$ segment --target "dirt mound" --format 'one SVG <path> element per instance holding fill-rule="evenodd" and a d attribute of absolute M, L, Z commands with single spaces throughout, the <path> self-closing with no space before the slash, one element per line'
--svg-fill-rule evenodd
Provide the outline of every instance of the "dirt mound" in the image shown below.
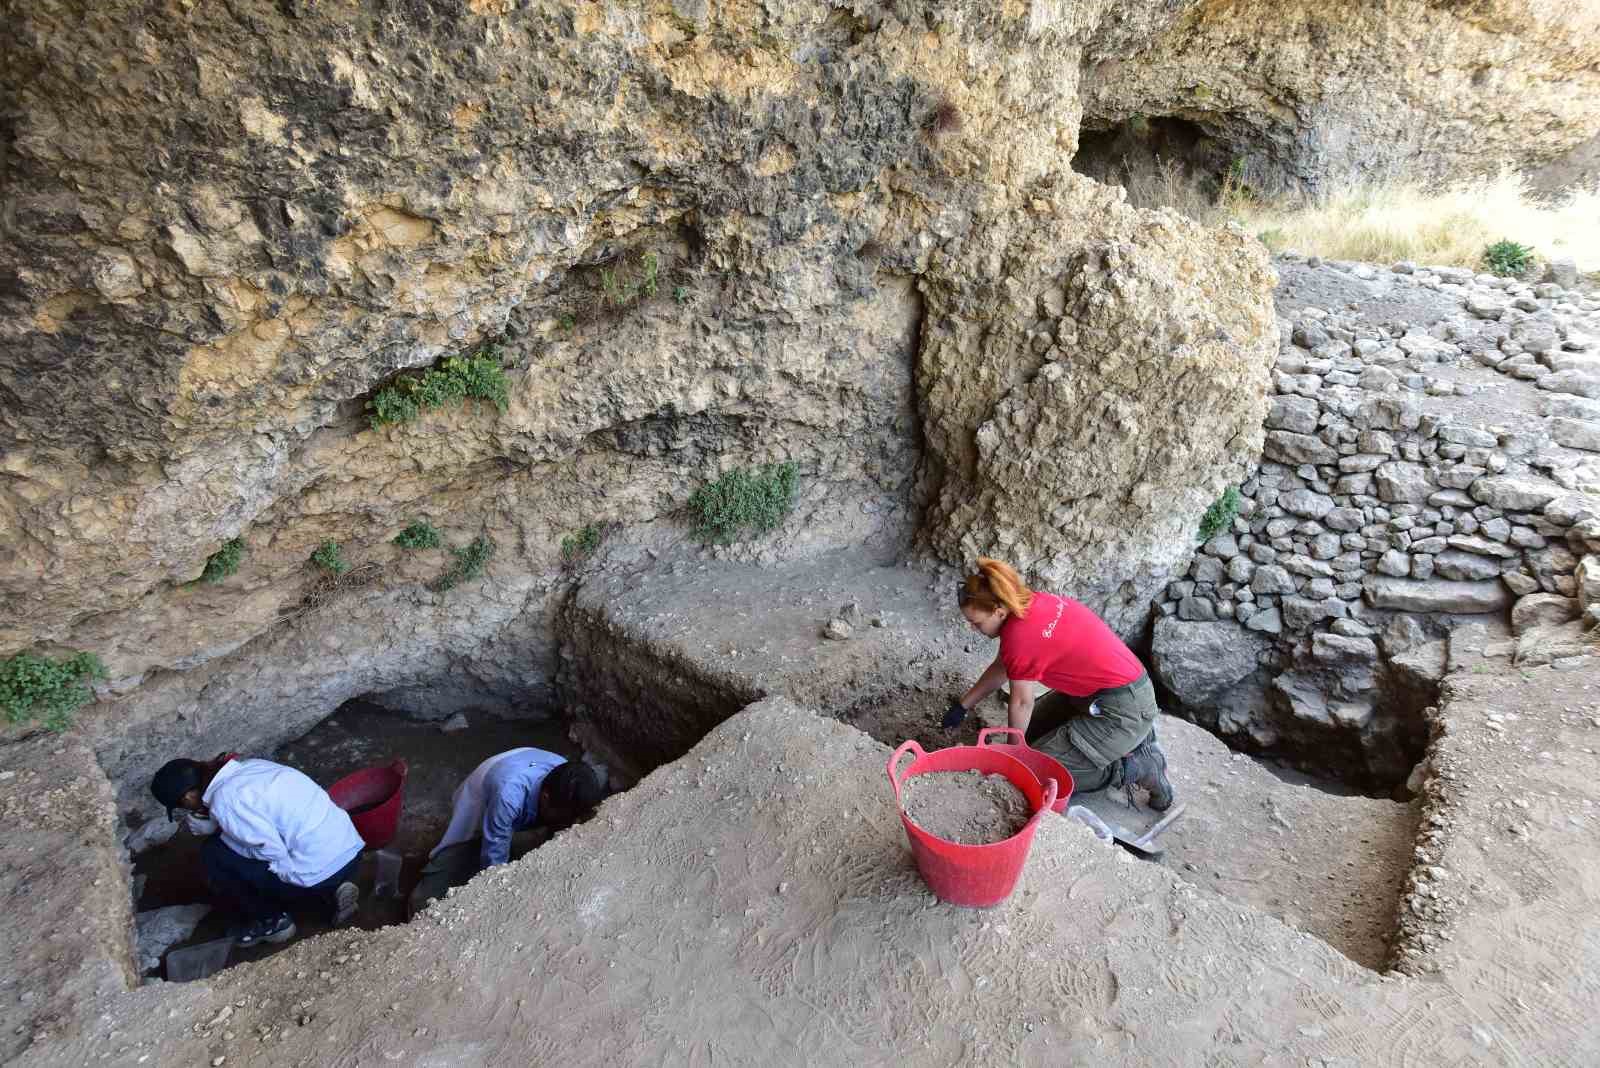
<path fill-rule="evenodd" d="M 902 796 L 906 812 L 919 827 L 943 839 L 965 845 L 983 845 L 1004 841 L 1019 832 L 1032 816 L 1031 808 L 1025 796 L 1003 776 L 971 770 L 959 772 L 933 772 L 912 776 L 905 785 Z"/>

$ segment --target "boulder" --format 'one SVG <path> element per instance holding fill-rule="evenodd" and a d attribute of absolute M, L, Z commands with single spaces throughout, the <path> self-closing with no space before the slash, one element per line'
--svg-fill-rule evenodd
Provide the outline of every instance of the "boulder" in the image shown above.
<path fill-rule="evenodd" d="M 1312 640 L 1312 658 L 1318 661 L 1331 663 L 1342 662 L 1370 662 L 1377 660 L 1378 652 L 1376 644 L 1368 637 L 1350 637 L 1332 633 L 1316 633 Z"/>
<path fill-rule="evenodd" d="M 213 909 L 208 903 L 171 906 L 140 912 L 135 916 L 138 961 L 141 972 L 149 972 L 159 967 L 163 957 L 172 946 L 190 937 L 198 926 Z"/>
<path fill-rule="evenodd" d="M 1492 476 L 1478 479 L 1470 488 L 1470 496 L 1478 502 L 1498 509 L 1514 511 L 1536 511 L 1564 493 L 1560 485 L 1540 479 L 1517 476 Z"/>
<path fill-rule="evenodd" d="M 1285 597 L 1282 603 L 1283 622 L 1292 631 L 1307 630 L 1323 620 L 1342 618 L 1348 614 L 1349 609 L 1345 602 L 1336 598 L 1317 600 L 1299 597 Z"/>
<path fill-rule="evenodd" d="M 1422 687 L 1438 684 L 1446 674 L 1447 644 L 1443 639 L 1429 642 L 1424 642 L 1390 659 L 1390 664 L 1403 682 Z"/>
<path fill-rule="evenodd" d="M 1244 626 L 1252 631 L 1274 636 L 1280 634 L 1282 630 L 1282 617 L 1279 608 L 1272 607 L 1259 610 L 1248 616 L 1244 621 Z"/>
<path fill-rule="evenodd" d="M 1282 430 L 1272 430 L 1267 433 L 1263 453 L 1267 459 L 1281 463 L 1298 465 L 1302 463 L 1323 464 L 1333 464 L 1339 460 L 1338 451 L 1316 436 Z"/>
<path fill-rule="evenodd" d="M 1575 287 L 1578 281 L 1579 273 L 1576 261 L 1569 257 L 1555 257 L 1548 262 L 1541 277 L 1541 281 L 1559 286 L 1568 289 Z"/>
<path fill-rule="evenodd" d="M 1433 489 L 1427 470 L 1419 464 L 1404 462 L 1386 462 L 1375 470 L 1375 482 L 1378 498 L 1389 503 L 1421 503 L 1426 501 Z"/>
<path fill-rule="evenodd" d="M 1499 580 L 1481 581 L 1417 580 L 1391 577 L 1369 576 L 1364 581 L 1364 596 L 1368 604 L 1375 608 L 1424 613 L 1448 613 L 1471 614 L 1503 611 L 1511 606 L 1512 598 L 1509 591 Z"/>
<path fill-rule="evenodd" d="M 1320 519 L 1334 509 L 1335 503 L 1332 497 L 1306 489 L 1297 489 L 1279 496 L 1278 505 L 1291 514 L 1301 518 Z"/>
<path fill-rule="evenodd" d="M 1272 564 L 1259 566 L 1251 581 L 1250 588 L 1256 595 L 1291 594 L 1296 591 L 1296 584 L 1286 569 L 1281 566 Z"/>
<path fill-rule="evenodd" d="M 1384 653 L 1392 659 L 1427 640 L 1427 634 L 1420 622 L 1410 615 L 1397 615 L 1392 618 L 1384 628 L 1379 639 Z"/>
<path fill-rule="evenodd" d="M 1486 557 L 1456 550 L 1450 550 L 1433 557 L 1434 571 L 1444 579 L 1477 581 L 1497 578 L 1500 574 L 1500 566 L 1493 560 Z"/>
<path fill-rule="evenodd" d="M 1198 706 L 1206 704 L 1252 673 L 1258 665 L 1258 654 L 1269 646 L 1267 640 L 1231 622 L 1190 622 L 1169 617 L 1156 620 L 1151 650 L 1151 661 L 1155 676 L 1176 698 L 1187 705 Z"/>
<path fill-rule="evenodd" d="M 1585 611 L 1592 606 L 1600 604 L 1600 556 L 1588 555 L 1580 560 L 1574 572 L 1577 584 L 1577 598 L 1581 609 Z"/>
<path fill-rule="evenodd" d="M 1473 535 L 1457 534 L 1449 536 L 1447 540 L 1450 547 L 1463 552 L 1502 560 L 1515 558 L 1520 555 L 1517 550 L 1490 538 L 1478 537 Z"/>
<path fill-rule="evenodd" d="M 1581 421 L 1569 418 L 1551 418 L 1548 423 L 1552 439 L 1558 444 L 1569 448 L 1593 452 L 1600 452 L 1600 423 Z"/>
<path fill-rule="evenodd" d="M 1554 594 L 1535 593 L 1519 598 L 1512 609 L 1511 618 L 1512 633 L 1519 637 L 1528 631 L 1539 627 L 1558 626 L 1578 618 L 1581 613 L 1578 600 Z"/>
<path fill-rule="evenodd" d="M 1570 657 L 1596 653 L 1600 646 L 1591 635 L 1586 634 L 1582 621 L 1576 620 L 1567 623 L 1531 628 L 1518 637 L 1514 663 L 1519 666 L 1535 666 Z M 1600 669 L 1600 658 L 1592 662 Z"/>
<path fill-rule="evenodd" d="M 1278 430 L 1303 435 L 1315 433 L 1320 417 L 1320 406 L 1315 399 L 1296 396 L 1278 396 L 1273 398 L 1264 425 L 1271 430 Z"/>
<path fill-rule="evenodd" d="M 1539 389 L 1593 399 L 1600 398 L 1600 375 L 1589 374 L 1578 370 L 1563 370 L 1544 375 L 1537 379 L 1536 384 Z"/>

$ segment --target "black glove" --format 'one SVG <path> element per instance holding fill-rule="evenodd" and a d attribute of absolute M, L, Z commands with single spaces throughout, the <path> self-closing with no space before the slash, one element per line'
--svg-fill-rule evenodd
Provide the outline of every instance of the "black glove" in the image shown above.
<path fill-rule="evenodd" d="M 958 727 L 963 721 L 967 714 L 967 710 L 958 699 L 952 699 L 942 721 L 943 728 L 948 729 Z"/>

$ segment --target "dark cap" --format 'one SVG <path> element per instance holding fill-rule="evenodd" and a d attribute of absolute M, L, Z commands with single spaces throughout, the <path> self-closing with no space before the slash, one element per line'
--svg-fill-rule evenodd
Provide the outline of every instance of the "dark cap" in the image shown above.
<path fill-rule="evenodd" d="M 185 793 L 192 789 L 198 789 L 203 782 L 202 767 L 198 762 L 188 759 L 174 759 L 162 766 L 152 779 L 150 788 L 157 801 L 166 807 L 169 818 Z"/>

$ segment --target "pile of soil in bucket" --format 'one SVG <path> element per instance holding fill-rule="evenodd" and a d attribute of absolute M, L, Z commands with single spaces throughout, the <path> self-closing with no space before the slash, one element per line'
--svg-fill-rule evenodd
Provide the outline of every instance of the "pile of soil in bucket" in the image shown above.
<path fill-rule="evenodd" d="M 963 845 L 985 845 L 1007 840 L 1025 827 L 1032 814 L 1028 799 L 1004 776 L 971 770 L 958 772 L 931 772 L 910 777 L 901 791 L 906 814 L 922 829 L 943 839 Z"/>

